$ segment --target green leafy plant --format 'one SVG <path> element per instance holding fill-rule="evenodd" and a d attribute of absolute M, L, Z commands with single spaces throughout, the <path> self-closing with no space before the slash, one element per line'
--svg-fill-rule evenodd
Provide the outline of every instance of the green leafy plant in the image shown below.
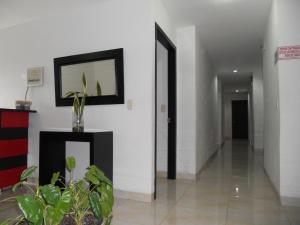
<path fill-rule="evenodd" d="M 96 88 L 97 92 L 97 96 L 101 96 L 102 94 L 102 89 L 99 81 L 97 81 Z"/>
<path fill-rule="evenodd" d="M 65 218 L 69 218 L 74 225 L 82 225 L 84 220 L 87 216 L 91 216 L 99 221 L 102 221 L 102 225 L 110 225 L 112 218 L 112 209 L 114 204 L 114 200 L 112 183 L 98 167 L 94 165 L 87 168 L 84 179 L 77 181 L 73 180 L 73 172 L 76 166 L 76 162 L 74 157 L 68 157 L 66 160 L 66 167 L 70 174 L 70 181 L 63 183 L 59 173 L 54 173 L 50 184 L 42 186 L 39 185 L 37 179 L 34 184 L 27 181 L 35 172 L 38 167 L 31 167 L 23 171 L 20 182 L 13 186 L 13 191 L 22 186 L 26 188 L 32 193 L 7 199 L 4 201 L 16 201 L 22 213 L 22 214 L 13 219 L 8 219 L 0 224 L 1 225 L 20 224 L 24 222 L 30 225 L 53 225 L 64 224 L 63 222 Z M 62 187 L 55 185 L 59 183 Z"/>
<path fill-rule="evenodd" d="M 87 85 L 85 73 L 83 73 L 82 78 L 82 87 L 83 91 L 82 92 L 78 92 L 70 90 L 66 93 L 64 97 L 67 98 L 73 97 L 74 98 L 73 105 L 73 112 L 76 116 L 76 118 L 75 122 L 77 123 L 75 127 L 73 127 L 73 129 L 75 128 L 75 131 L 82 131 L 80 130 L 84 128 L 79 127 L 81 126 L 80 124 L 82 120 L 85 106 L 86 98 L 88 96 L 87 91 Z"/>
<path fill-rule="evenodd" d="M 87 93 L 87 85 L 85 73 L 83 73 L 82 78 L 82 84 L 83 90 L 82 92 L 78 92 L 74 91 L 71 90 L 66 93 L 64 97 L 67 98 L 73 97 L 74 98 L 73 107 L 74 110 L 76 115 L 79 116 L 83 115 L 83 113 L 85 105 L 86 97 L 88 96 Z M 79 94 L 81 94 L 82 95 L 80 99 Z"/>

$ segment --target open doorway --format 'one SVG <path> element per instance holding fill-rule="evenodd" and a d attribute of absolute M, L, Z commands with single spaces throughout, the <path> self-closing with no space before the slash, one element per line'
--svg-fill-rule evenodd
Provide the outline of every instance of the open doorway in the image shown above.
<path fill-rule="evenodd" d="M 252 84 L 253 82 L 252 73 L 248 73 L 232 74 L 225 73 L 219 75 L 220 82 L 222 87 L 222 125 L 222 135 L 221 139 L 224 141 L 226 140 L 230 141 L 236 139 L 242 139 L 246 140 L 249 144 L 253 143 L 253 89 Z"/>
<path fill-rule="evenodd" d="M 165 173 L 167 179 L 176 179 L 176 48 L 175 46 L 161 28 L 156 23 L 155 27 L 156 31 L 155 40 L 155 51 L 156 55 L 155 64 L 155 190 L 154 197 L 156 198 L 158 172 Z"/>

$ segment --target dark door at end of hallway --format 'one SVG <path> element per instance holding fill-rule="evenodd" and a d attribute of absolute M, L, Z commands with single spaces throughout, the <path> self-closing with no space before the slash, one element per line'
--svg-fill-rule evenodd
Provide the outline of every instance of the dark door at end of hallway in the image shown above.
<path fill-rule="evenodd" d="M 236 101 L 232 101 L 232 138 L 235 139 L 248 139 L 248 101 L 246 100 L 238 100 Z"/>

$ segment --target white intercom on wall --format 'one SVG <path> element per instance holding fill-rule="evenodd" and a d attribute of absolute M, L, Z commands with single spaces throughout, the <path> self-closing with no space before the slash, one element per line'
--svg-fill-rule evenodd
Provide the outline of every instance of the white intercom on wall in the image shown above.
<path fill-rule="evenodd" d="M 27 86 L 29 87 L 42 86 L 43 84 L 43 80 L 44 68 L 42 67 L 37 67 L 33 68 L 29 68 L 27 71 Z"/>

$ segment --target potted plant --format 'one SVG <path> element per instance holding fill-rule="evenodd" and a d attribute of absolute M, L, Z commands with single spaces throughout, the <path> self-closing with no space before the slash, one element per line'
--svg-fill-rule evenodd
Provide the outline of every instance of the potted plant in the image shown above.
<path fill-rule="evenodd" d="M 71 91 L 73 90 L 68 91 L 65 95 L 65 98 L 69 98 L 72 97 L 74 98 L 72 112 L 72 126 L 73 132 L 83 132 L 84 130 L 84 117 L 83 119 L 85 105 L 86 97 L 88 96 L 87 91 L 87 84 L 86 80 L 85 73 L 83 73 L 82 78 L 82 85 L 83 91 L 81 92 Z"/>
<path fill-rule="evenodd" d="M 33 183 L 27 181 L 35 172 L 37 168 L 34 166 L 27 169 L 21 174 L 20 182 L 13 186 L 13 191 L 22 186 L 29 190 L 30 194 L 13 197 L 3 201 L 16 201 L 22 214 L 14 218 L 5 220 L 0 225 L 20 224 L 39 225 L 110 225 L 112 218 L 112 210 L 114 202 L 112 183 L 97 166 L 93 165 L 87 168 L 84 179 L 76 181 L 73 178 L 73 172 L 76 165 L 75 157 L 68 157 L 66 160 L 66 167 L 70 174 L 70 180 L 64 183 L 59 173 L 54 173 L 50 184 L 42 186 L 38 185 L 38 179 Z"/>
<path fill-rule="evenodd" d="M 84 130 L 84 110 L 86 101 L 86 97 L 88 97 L 87 88 L 87 83 L 85 73 L 83 73 L 82 76 L 82 92 L 78 92 L 70 90 L 66 93 L 64 97 L 67 98 L 73 97 L 74 98 L 72 112 L 72 128 L 73 132 L 83 132 Z M 96 88 L 97 96 L 101 96 L 102 94 L 102 89 L 99 81 L 97 80 L 96 84 Z"/>

